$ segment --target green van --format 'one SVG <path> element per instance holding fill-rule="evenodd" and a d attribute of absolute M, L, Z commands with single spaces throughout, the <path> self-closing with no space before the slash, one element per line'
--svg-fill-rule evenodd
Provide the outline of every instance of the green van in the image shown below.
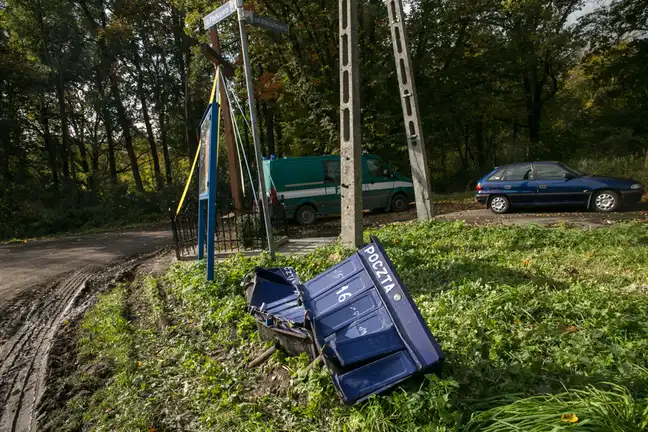
<path fill-rule="evenodd" d="M 335 215 L 341 213 L 340 183 L 340 155 L 335 155 L 287 158 L 264 160 L 263 164 L 266 187 L 273 202 L 283 199 L 287 218 L 294 218 L 299 224 L 309 224 L 314 222 L 317 215 Z M 363 208 L 369 210 L 403 211 L 414 199 L 413 183 L 411 179 L 394 172 L 382 159 L 374 155 L 363 155 L 362 160 L 363 186 Z"/>

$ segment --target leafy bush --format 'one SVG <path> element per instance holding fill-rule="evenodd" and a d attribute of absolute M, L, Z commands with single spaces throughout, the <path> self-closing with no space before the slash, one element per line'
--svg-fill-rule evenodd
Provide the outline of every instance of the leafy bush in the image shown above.
<path fill-rule="evenodd" d="M 640 182 L 644 185 L 648 185 L 648 160 L 642 155 L 638 156 L 624 156 L 626 157 L 617 156 L 606 158 L 591 159 L 587 158 L 581 159 L 576 166 L 581 171 L 593 174 L 632 178 Z"/>
<path fill-rule="evenodd" d="M 58 187 L 37 185 L 0 184 L 0 240 L 16 237 L 34 237 L 75 230 L 83 230 L 144 222 L 150 222 L 168 219 L 169 208 L 173 206 L 179 195 L 179 186 L 169 187 L 159 192 L 149 192 L 139 193 L 129 192 L 127 185 L 122 184 L 114 185 L 105 179 L 96 178 L 92 189 L 84 189 L 74 182 L 61 183 Z"/>

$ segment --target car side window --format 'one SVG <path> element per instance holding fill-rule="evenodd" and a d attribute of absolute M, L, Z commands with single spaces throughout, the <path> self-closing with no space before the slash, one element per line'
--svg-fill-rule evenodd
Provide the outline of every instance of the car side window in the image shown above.
<path fill-rule="evenodd" d="M 526 165 L 521 165 L 511 166 L 506 169 L 504 176 L 504 181 L 518 181 L 529 180 L 533 179 L 533 172 L 531 164 Z"/>
<path fill-rule="evenodd" d="M 499 169 L 488 178 L 488 181 L 499 181 L 503 180 L 504 169 Z"/>
<path fill-rule="evenodd" d="M 549 164 L 539 164 L 535 166 L 536 170 L 537 178 L 540 180 L 561 180 L 565 178 L 566 171 L 562 168 L 558 166 Z"/>
<path fill-rule="evenodd" d="M 367 165 L 369 176 L 376 177 L 384 177 L 387 169 L 385 165 L 381 160 L 377 159 L 367 159 Z"/>
<path fill-rule="evenodd" d="M 325 160 L 323 162 L 324 174 L 324 178 L 325 182 L 332 182 L 338 184 L 340 183 L 340 176 L 341 178 L 340 170 L 340 162 L 333 160 Z"/>

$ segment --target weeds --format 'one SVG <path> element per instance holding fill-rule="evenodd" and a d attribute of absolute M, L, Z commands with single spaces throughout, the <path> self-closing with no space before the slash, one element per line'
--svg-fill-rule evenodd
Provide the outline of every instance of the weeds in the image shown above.
<path fill-rule="evenodd" d="M 494 408 L 474 416 L 468 426 L 468 431 L 494 432 L 516 430 L 534 432 L 554 432 L 572 429 L 576 426 L 589 431 L 614 432 L 622 432 L 645 431 L 648 424 L 647 400 L 636 400 L 626 388 L 615 384 L 605 383 L 605 389 L 588 386 L 582 390 L 573 390 L 555 395 L 544 395 L 521 399 L 509 404 Z M 502 401 L 492 401 L 498 403 Z"/>
<path fill-rule="evenodd" d="M 267 255 L 255 258 L 237 256 L 217 265 L 214 283 L 206 283 L 203 263 L 176 264 L 163 278 L 139 281 L 129 290 L 123 287 L 103 297 L 83 322 L 79 344 L 81 364 L 91 358 L 111 358 L 115 366 L 105 387 L 75 401 L 85 408 L 83 426 L 93 430 L 214 430 L 245 431 L 260 430 L 429 431 L 482 430 L 539 431 L 578 428 L 596 431 L 638 431 L 646 428 L 648 373 L 642 366 L 648 363 L 648 235 L 645 224 L 619 224 L 607 229 L 585 231 L 572 229 L 470 227 L 461 223 L 398 224 L 371 232 L 380 238 L 448 358 L 442 378 L 431 375 L 409 381 L 390 392 L 353 407 L 342 406 L 324 369 L 315 369 L 304 382 L 301 372 L 308 362 L 306 358 L 290 358 L 277 354 L 260 369 L 248 370 L 243 366 L 265 348 L 246 309 L 239 282 L 256 265 L 292 265 L 305 281 L 351 253 L 337 246 L 325 247 L 303 258 L 281 257 L 271 264 Z M 168 319 L 168 326 L 159 326 L 160 315 Z"/>

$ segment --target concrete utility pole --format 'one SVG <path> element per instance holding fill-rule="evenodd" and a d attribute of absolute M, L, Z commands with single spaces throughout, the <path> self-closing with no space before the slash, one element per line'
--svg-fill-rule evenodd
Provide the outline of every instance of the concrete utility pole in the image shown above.
<path fill-rule="evenodd" d="M 220 90 L 221 110 L 223 121 L 224 131 L 224 135 L 228 151 L 228 168 L 229 168 L 231 191 L 235 210 L 238 211 L 242 210 L 242 180 L 240 174 L 239 164 L 230 108 L 227 102 L 226 91 L 225 87 L 219 85 Z M 212 47 L 217 54 L 221 54 L 220 45 L 217 28 L 213 25 L 209 30 Z M 216 69 L 219 64 L 214 64 Z"/>
<path fill-rule="evenodd" d="M 357 29 L 358 25 L 357 8 L 358 0 L 339 0 L 340 66 L 340 144 L 341 176 L 341 206 L 342 210 L 341 229 L 342 242 L 346 247 L 355 248 L 361 248 L 363 239 L 362 213 L 363 209 L 362 196 L 362 160 L 360 122 L 360 94 L 359 71 L 358 42 Z"/>
<path fill-rule="evenodd" d="M 254 92 L 251 69 L 248 52 L 248 42 L 246 26 L 246 13 L 243 6 L 243 0 L 236 0 L 236 6 L 240 32 L 241 44 L 241 48 L 243 59 L 250 114 L 250 119 L 258 174 L 259 184 L 259 199 L 262 205 L 263 215 L 268 244 L 268 249 L 273 260 L 275 259 L 275 254 L 272 229 L 268 203 L 268 196 L 264 178 L 262 153 L 257 121 L 257 117 Z"/>
<path fill-rule="evenodd" d="M 428 220 L 434 216 L 429 168 L 427 162 L 427 153 L 420 120 L 419 107 L 408 44 L 408 38 L 406 30 L 402 6 L 402 0 L 388 0 L 387 2 L 393 46 L 405 125 L 416 203 L 418 220 Z"/>

